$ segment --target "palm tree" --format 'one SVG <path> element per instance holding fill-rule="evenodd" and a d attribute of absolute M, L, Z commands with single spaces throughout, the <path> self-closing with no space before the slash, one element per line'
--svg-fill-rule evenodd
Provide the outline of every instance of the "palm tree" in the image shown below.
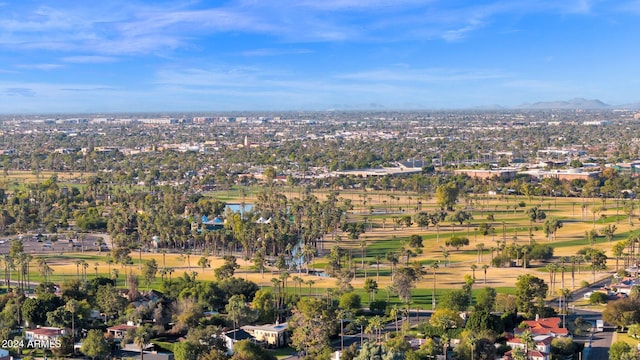
<path fill-rule="evenodd" d="M 113 278 L 116 289 L 117 287 L 117 283 L 119 272 L 119 270 L 117 269 L 112 269 Z"/>
<path fill-rule="evenodd" d="M 82 260 L 83 273 L 84 281 L 87 281 L 87 270 L 89 266 L 88 262 L 87 262 L 84 260 Z"/>
<path fill-rule="evenodd" d="M 205 256 L 203 256 L 199 258 L 198 262 L 198 266 L 200 266 L 204 272 L 206 268 L 211 266 L 210 263 L 209 259 Z"/>
<path fill-rule="evenodd" d="M 80 267 L 82 264 L 82 260 L 77 260 L 73 262 L 76 266 L 77 278 L 80 279 Z"/>
<path fill-rule="evenodd" d="M 489 265 L 485 264 L 483 266 L 482 264 L 482 269 L 484 272 L 484 283 L 486 286 L 487 280 L 487 270 L 489 267 Z"/>
<path fill-rule="evenodd" d="M 531 331 L 527 330 L 525 330 L 520 336 L 521 339 L 525 346 L 525 354 L 528 355 L 529 350 L 533 349 L 535 345 L 535 343 Z"/>
<path fill-rule="evenodd" d="M 376 254 L 374 260 L 375 258 L 376 268 L 376 281 L 379 282 L 379 269 L 380 263 L 382 259 L 382 257 L 380 254 Z"/>
<path fill-rule="evenodd" d="M 396 329 L 396 333 L 400 332 L 399 331 L 399 328 L 397 320 L 397 318 L 401 311 L 396 304 L 390 310 L 389 315 L 393 320 L 395 324 Z"/>
<path fill-rule="evenodd" d="M 557 264 L 551 263 L 546 266 L 546 270 L 548 271 L 549 275 L 549 281 L 550 279 L 549 286 L 549 294 L 550 296 L 554 288 L 555 271 L 556 272 L 558 268 Z"/>
<path fill-rule="evenodd" d="M 166 249 L 162 249 L 161 252 L 163 260 L 163 268 L 166 268 L 166 253 L 167 253 Z"/>
<path fill-rule="evenodd" d="M 475 270 L 477 269 L 477 265 L 476 264 L 472 264 L 470 267 L 472 271 L 472 277 L 475 281 Z"/>
<path fill-rule="evenodd" d="M 300 285 L 304 282 L 304 280 L 298 276 L 294 276 L 293 275 L 292 280 L 294 283 L 294 296 L 296 295 L 296 291 L 299 287 L 300 288 L 299 295 L 301 295 L 301 289 Z"/>
<path fill-rule="evenodd" d="M 111 264 L 113 264 L 113 259 L 110 257 L 107 258 L 108 270 L 108 274 L 111 274 Z"/>
<path fill-rule="evenodd" d="M 449 258 L 450 254 L 448 250 L 442 246 L 441 247 L 442 255 L 444 259 L 443 265 L 446 267 L 447 263 L 447 259 Z M 450 261 L 449 264 L 450 266 Z"/>
<path fill-rule="evenodd" d="M 450 344 L 450 340 L 448 335 L 447 334 L 443 334 L 440 338 L 440 342 L 443 347 L 443 349 L 444 359 L 447 360 L 448 350 L 448 348 Z"/>
<path fill-rule="evenodd" d="M 315 281 L 311 279 L 308 280 L 304 283 L 309 286 L 309 289 L 308 296 L 311 296 L 311 289 L 312 287 L 315 283 Z"/>
<path fill-rule="evenodd" d="M 344 351 L 344 322 L 345 318 L 348 314 L 348 310 L 345 310 L 341 309 L 337 311 L 336 315 L 340 323 L 340 327 L 341 347 L 341 351 Z"/>
<path fill-rule="evenodd" d="M 439 265 L 437 261 L 431 265 L 431 267 L 433 271 L 433 282 L 432 301 L 432 310 L 435 310 L 436 306 L 436 276 L 437 270 L 439 267 Z"/>
<path fill-rule="evenodd" d="M 369 319 L 369 324 L 368 324 L 366 332 L 371 334 L 375 334 L 376 338 L 376 342 L 380 342 L 380 334 L 385 325 L 384 319 L 377 315 Z"/>
<path fill-rule="evenodd" d="M 72 339 L 75 339 L 75 313 L 77 312 L 79 304 L 77 300 L 73 299 L 70 299 L 65 305 L 65 310 L 71 313 L 72 321 Z"/>
<path fill-rule="evenodd" d="M 364 271 L 364 275 L 365 279 L 367 278 L 367 274 L 365 266 L 366 248 L 367 244 L 366 240 L 361 240 L 359 246 L 360 244 L 361 252 L 361 267 L 362 267 Z"/>
<path fill-rule="evenodd" d="M 484 243 L 478 243 L 476 246 L 478 253 L 478 262 L 481 263 L 482 261 L 482 256 L 484 249 Z"/>
<path fill-rule="evenodd" d="M 389 252 L 386 254 L 386 258 L 388 262 L 389 261 L 391 268 L 391 280 L 393 281 L 395 273 L 395 268 L 399 261 L 397 253 Z"/>
<path fill-rule="evenodd" d="M 145 359 L 144 358 L 144 350 L 146 346 L 150 341 L 151 335 L 150 329 L 146 326 L 140 326 L 136 329 L 133 340 L 136 345 L 140 347 L 140 352 L 141 360 Z"/>
<path fill-rule="evenodd" d="M 354 321 L 354 323 L 360 327 L 360 343 L 362 346 L 363 342 L 363 337 L 365 328 L 368 324 L 368 319 L 364 316 L 358 316 Z"/>
<path fill-rule="evenodd" d="M 562 311 L 563 317 L 563 327 L 566 327 L 566 324 L 564 324 L 566 315 L 567 313 L 568 306 L 568 302 L 572 297 L 572 291 L 569 289 L 564 288 L 558 290 L 562 304 L 561 303 L 560 310 Z"/>
<path fill-rule="evenodd" d="M 309 271 L 309 263 L 312 262 L 317 251 L 315 247 L 313 245 L 309 244 L 305 244 L 302 249 L 302 253 L 305 259 L 306 265 L 306 272 L 308 275 Z"/>

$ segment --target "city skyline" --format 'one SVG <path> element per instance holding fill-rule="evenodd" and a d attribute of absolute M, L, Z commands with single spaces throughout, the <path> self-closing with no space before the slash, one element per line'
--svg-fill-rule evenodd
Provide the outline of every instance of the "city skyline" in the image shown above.
<path fill-rule="evenodd" d="M 110 2 L 95 4 L 68 2 L 0 2 L 0 102 L 0 113 L 89 112 L 380 109 L 450 109 L 496 106 L 516 106 L 529 102 L 564 100 L 580 97 L 597 99 L 616 106 L 640 101 L 635 91 L 639 82 L 632 75 L 638 72 L 634 24 L 640 14 L 639 1 L 461 1 L 379 0 L 273 1 L 265 2 L 244 0 L 220 2 Z"/>

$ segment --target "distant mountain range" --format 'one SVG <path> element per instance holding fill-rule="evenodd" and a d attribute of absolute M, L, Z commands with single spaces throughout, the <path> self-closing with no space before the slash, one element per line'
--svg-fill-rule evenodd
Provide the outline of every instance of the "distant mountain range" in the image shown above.
<path fill-rule="evenodd" d="M 531 103 L 527 103 L 517 106 L 517 108 L 530 109 L 609 109 L 613 107 L 597 99 L 591 99 L 577 98 L 566 101 L 551 101 Z"/>
<path fill-rule="evenodd" d="M 621 105 L 611 105 L 597 99 L 575 98 L 567 101 L 547 101 L 531 103 L 526 103 L 512 107 L 498 105 L 494 105 L 477 107 L 474 109 L 521 109 L 544 110 L 574 110 L 578 109 L 589 110 L 600 110 L 598 109 L 606 110 L 617 109 L 640 110 L 640 102 Z"/>
<path fill-rule="evenodd" d="M 611 110 L 615 109 L 640 110 L 640 102 L 618 105 L 614 105 L 608 104 L 598 99 L 575 98 L 570 100 L 564 101 L 559 100 L 555 101 L 544 101 L 532 103 L 525 103 L 515 106 L 507 106 L 496 104 L 472 107 L 472 109 L 479 110 L 506 110 L 511 109 L 534 110 Z M 378 103 L 369 103 L 356 105 L 336 104 L 329 110 L 369 110 L 376 111 L 394 109 L 424 109 L 426 108 L 418 104 L 405 104 L 388 107 L 386 105 Z"/>

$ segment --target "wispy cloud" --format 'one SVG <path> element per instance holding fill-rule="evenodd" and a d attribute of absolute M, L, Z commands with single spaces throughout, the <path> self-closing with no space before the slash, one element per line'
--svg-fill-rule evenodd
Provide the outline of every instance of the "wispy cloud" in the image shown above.
<path fill-rule="evenodd" d="M 20 64 L 15 66 L 18 68 L 25 69 L 32 69 L 39 70 L 48 71 L 60 68 L 64 65 L 58 64 Z"/>
<path fill-rule="evenodd" d="M 28 4 L 5 6 L 0 24 L 0 46 L 13 48 L 40 49 L 62 52 L 89 52 L 85 56 L 132 54 L 147 54 L 202 46 L 197 40 L 217 34 L 228 33 L 262 34 L 287 42 L 380 41 L 410 40 L 414 36 L 440 38 L 450 41 L 459 41 L 486 25 L 495 21 L 497 16 L 516 13 L 521 15 L 545 12 L 552 13 L 591 13 L 597 4 L 597 0 L 544 0 L 540 1 L 528 0 L 517 1 L 495 0 L 481 4 L 438 0 L 305 0 L 293 4 L 289 1 L 279 0 L 267 1 L 240 0 L 228 2 L 224 5 L 205 7 L 188 3 L 173 5 L 151 3 L 145 4 L 122 2 L 111 2 L 88 6 L 84 2 L 65 6 L 57 4 L 33 7 Z"/>
<path fill-rule="evenodd" d="M 479 70 L 475 71 L 439 68 L 421 69 L 397 68 L 379 69 L 367 71 L 346 74 L 336 75 L 335 79 L 356 80 L 366 82 L 396 82 L 429 83 L 460 81 L 470 81 L 494 79 L 504 79 L 512 75 L 499 71 L 485 70 Z"/>
<path fill-rule="evenodd" d="M 15 87 L 13 88 L 7 88 L 3 91 L 5 95 L 12 96 L 16 96 L 31 97 L 35 96 L 35 92 L 31 88 L 19 87 Z"/>
<path fill-rule="evenodd" d="M 90 55 L 85 56 L 72 56 L 64 57 L 60 60 L 67 63 L 79 63 L 77 64 L 92 63 L 96 64 L 99 63 L 109 63 L 118 61 L 118 58 L 114 57 L 106 56 Z"/>
<path fill-rule="evenodd" d="M 253 57 L 276 56 L 289 55 L 293 55 L 306 54 L 313 53 L 313 51 L 308 49 L 289 49 L 267 48 L 258 49 L 248 50 L 242 51 L 238 54 L 242 56 Z"/>

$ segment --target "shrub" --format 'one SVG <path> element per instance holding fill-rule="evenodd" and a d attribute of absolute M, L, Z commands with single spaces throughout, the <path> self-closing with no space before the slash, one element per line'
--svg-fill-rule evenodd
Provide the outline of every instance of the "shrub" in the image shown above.
<path fill-rule="evenodd" d="M 378 300 L 370 302 L 369 308 L 371 312 L 375 313 L 380 315 L 385 313 L 387 308 L 387 302 L 383 300 Z"/>
<path fill-rule="evenodd" d="M 605 304 L 607 301 L 607 295 L 601 292 L 594 292 L 590 295 L 589 299 L 589 303 L 592 304 Z"/>

